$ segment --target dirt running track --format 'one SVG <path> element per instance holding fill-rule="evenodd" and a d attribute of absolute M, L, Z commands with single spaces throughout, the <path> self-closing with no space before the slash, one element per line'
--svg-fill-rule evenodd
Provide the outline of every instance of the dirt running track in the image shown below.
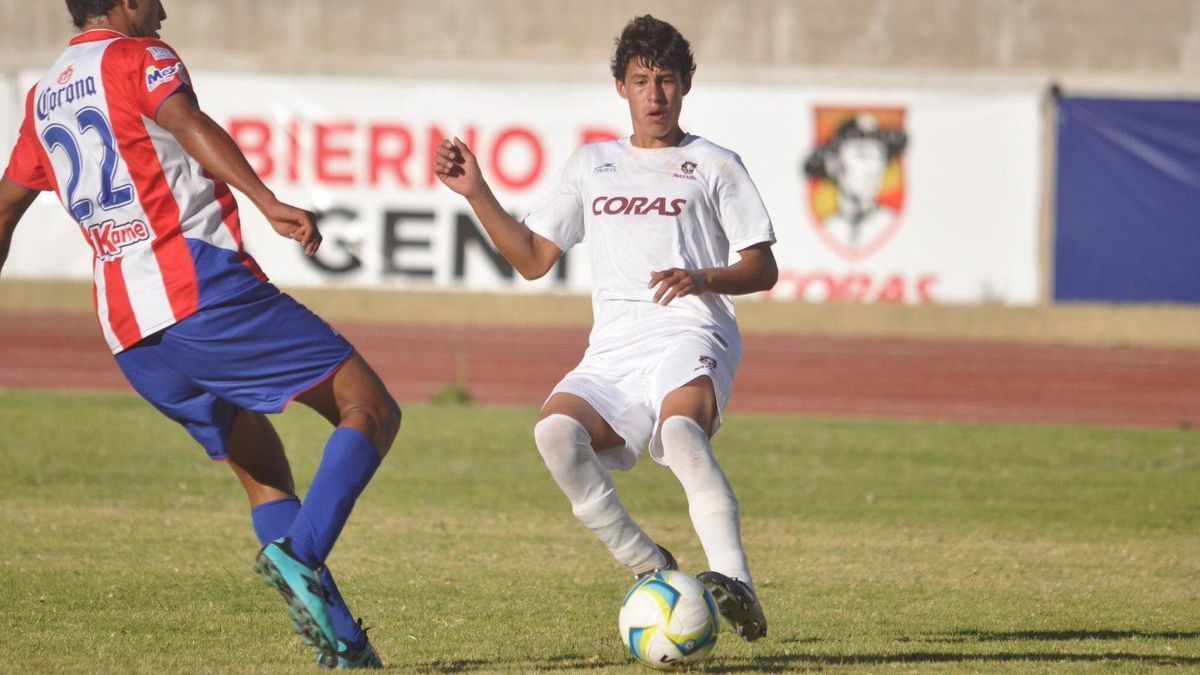
<path fill-rule="evenodd" d="M 999 343 L 767 336 L 750 336 L 744 337 L 745 358 L 737 378 L 731 411 L 799 414 L 820 417 L 1023 422 L 1200 428 L 1200 350 L 1076 347 Z M 463 375 L 479 403 L 537 405 L 562 375 L 577 362 L 586 345 L 587 331 L 576 329 L 506 329 L 442 328 L 340 323 L 338 327 L 374 365 L 400 402 L 421 402 Z M 93 317 L 80 315 L 8 314 L 0 317 L 0 388 L 37 388 L 130 392 L 105 347 Z"/>

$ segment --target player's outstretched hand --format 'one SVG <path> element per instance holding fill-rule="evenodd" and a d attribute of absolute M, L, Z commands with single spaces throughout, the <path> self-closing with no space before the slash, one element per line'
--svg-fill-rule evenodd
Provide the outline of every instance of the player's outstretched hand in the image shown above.
<path fill-rule="evenodd" d="M 434 173 L 448 188 L 465 197 L 472 198 L 482 191 L 484 183 L 476 158 L 464 142 L 456 137 L 451 140 L 446 138 L 436 149 L 434 155 Z"/>
<path fill-rule="evenodd" d="M 276 200 L 262 208 L 263 215 L 267 218 L 274 230 L 280 235 L 297 241 L 303 248 L 305 255 L 310 256 L 314 255 L 322 242 L 322 237 L 316 225 L 314 215 L 310 212 Z"/>
<path fill-rule="evenodd" d="M 672 268 L 667 270 L 652 272 L 647 288 L 658 287 L 653 298 L 654 302 L 666 306 L 675 298 L 690 295 L 698 295 L 707 291 L 708 286 L 703 274 L 697 271 L 690 271 L 678 268 Z"/>

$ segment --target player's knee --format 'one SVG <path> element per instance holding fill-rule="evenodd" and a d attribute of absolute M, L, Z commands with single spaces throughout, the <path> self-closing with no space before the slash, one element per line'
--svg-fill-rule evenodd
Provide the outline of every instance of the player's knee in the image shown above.
<path fill-rule="evenodd" d="M 697 422 L 686 416 L 677 415 L 668 418 L 662 424 L 659 431 L 664 453 L 672 469 L 693 470 L 714 462 L 708 438 Z"/>
<path fill-rule="evenodd" d="M 348 406 L 341 411 L 341 423 L 349 423 L 362 431 L 382 458 L 387 455 L 399 430 L 401 419 L 401 410 L 392 397 L 385 392 L 369 401 Z"/>
<path fill-rule="evenodd" d="M 553 472 L 563 466 L 576 461 L 576 457 L 581 450 L 590 450 L 592 440 L 586 429 L 574 418 L 560 414 L 553 414 L 539 421 L 534 428 L 535 443 L 547 466 Z"/>
<path fill-rule="evenodd" d="M 660 432 L 662 442 L 664 447 L 669 446 L 683 448 L 694 448 L 708 445 L 708 436 L 703 430 L 698 422 L 686 416 L 680 415 L 675 415 L 668 418 L 661 423 Z"/>
<path fill-rule="evenodd" d="M 402 412 L 400 407 L 390 395 L 385 395 L 383 400 L 379 403 L 375 416 L 380 442 L 378 449 L 381 456 L 385 456 L 390 449 L 400 429 L 402 418 Z"/>

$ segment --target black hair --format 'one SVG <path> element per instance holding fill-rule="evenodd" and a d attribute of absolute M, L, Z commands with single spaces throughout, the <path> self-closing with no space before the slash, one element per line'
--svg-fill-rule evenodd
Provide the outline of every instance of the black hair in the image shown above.
<path fill-rule="evenodd" d="M 624 81 L 628 66 L 631 62 L 674 71 L 680 76 L 685 88 L 690 88 L 693 74 L 696 68 L 689 43 L 675 27 L 650 15 L 644 15 L 635 18 L 626 25 L 616 43 L 616 49 L 611 62 L 611 70 L 615 79 Z"/>
<path fill-rule="evenodd" d="M 908 140 L 907 135 L 903 130 L 880 129 L 874 117 L 867 114 L 852 116 L 842 122 L 832 137 L 821 147 L 816 149 L 806 161 L 804 167 L 804 173 L 815 178 L 829 178 L 827 161 L 829 156 L 837 153 L 844 141 L 856 139 L 870 139 L 878 141 L 884 145 L 888 162 L 904 152 Z"/>
<path fill-rule="evenodd" d="M 82 29 L 89 18 L 106 15 L 116 4 L 118 0 L 66 0 L 66 4 L 76 28 Z"/>

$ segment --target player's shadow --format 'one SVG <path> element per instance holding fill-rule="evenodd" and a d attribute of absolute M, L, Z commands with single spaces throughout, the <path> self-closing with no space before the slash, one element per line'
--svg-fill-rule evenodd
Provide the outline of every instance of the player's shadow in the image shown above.
<path fill-rule="evenodd" d="M 521 670 L 550 671 L 573 670 L 583 670 L 627 666 L 634 662 L 627 659 L 607 659 L 594 656 L 570 655 L 562 655 L 530 660 L 520 665 Z M 512 667 L 512 665 L 478 659 L 458 659 L 417 664 L 413 666 L 420 672 L 437 672 L 446 673 L 484 671 L 491 672 Z"/>
<path fill-rule="evenodd" d="M 1092 653 L 1028 650 L 993 653 L 949 653 L 923 649 L 885 653 L 851 653 L 821 654 L 818 645 L 815 653 L 740 657 L 718 656 L 696 670 L 707 673 L 778 672 L 835 667 L 937 664 L 1002 664 L 1008 662 L 1031 662 L 1063 665 L 1101 663 L 1128 664 L 1146 667 L 1200 667 L 1200 657 L 1133 653 L 1113 650 Z M 960 630 L 951 632 L 923 634 L 899 639 L 900 643 L 939 643 L 946 644 L 1031 641 L 1038 642 L 1067 642 L 1097 640 L 1115 641 L 1131 639 L 1157 640 L 1200 639 L 1200 632 L 1126 630 L 1000 631 Z M 577 655 L 560 655 L 531 660 L 521 665 L 523 670 L 546 671 L 583 670 L 626 667 L 632 664 L 630 659 Z M 421 672 L 460 672 L 495 671 L 504 664 L 481 659 L 459 659 L 413 664 Z M 819 645 L 824 641 L 817 637 L 782 636 L 774 639 L 789 644 Z"/>
<path fill-rule="evenodd" d="M 1053 631 L 997 631 L 961 630 L 945 634 L 931 634 L 925 639 L 942 642 L 962 642 L 1053 641 L 1114 640 L 1139 639 L 1200 639 L 1200 632 L 1125 630 L 1075 630 Z"/>
<path fill-rule="evenodd" d="M 441 660 L 417 664 L 411 664 L 403 667 L 407 669 L 410 665 L 418 672 L 432 672 L 447 673 L 481 671 L 494 669 L 498 667 L 497 663 L 480 659 L 453 659 L 451 660 Z"/>
<path fill-rule="evenodd" d="M 831 667 L 942 664 L 978 664 L 1016 662 L 1037 662 L 1067 665 L 1088 663 L 1133 664 L 1150 667 L 1200 667 L 1200 657 L 1134 654 L 1120 652 L 1090 653 L 1011 652 L 992 654 L 957 654 L 915 651 L 890 654 L 788 655 L 726 660 L 706 664 L 703 671 L 713 673 L 758 672 L 788 672 L 800 669 L 814 669 Z"/>
<path fill-rule="evenodd" d="M 839 666 L 869 666 L 943 664 L 999 664 L 1018 661 L 1060 664 L 1064 665 L 1097 663 L 1130 664 L 1145 667 L 1200 667 L 1200 657 L 1136 653 L 1112 649 L 1097 653 L 1030 650 L 993 653 L 949 653 L 924 649 L 884 653 L 853 653 L 821 654 L 818 646 L 815 653 L 753 657 L 735 657 L 719 658 L 704 665 L 703 671 L 715 673 L 756 672 L 785 672 L 800 669 L 815 669 Z M 1001 631 L 972 630 L 925 634 L 897 640 L 901 642 L 939 643 L 947 644 L 1032 641 L 1039 642 L 1116 641 L 1133 639 L 1146 640 L 1183 640 L 1200 639 L 1200 632 L 1127 630 Z M 820 638 L 797 636 L 780 636 L 779 640 L 785 643 L 818 645 L 823 642 Z"/>

